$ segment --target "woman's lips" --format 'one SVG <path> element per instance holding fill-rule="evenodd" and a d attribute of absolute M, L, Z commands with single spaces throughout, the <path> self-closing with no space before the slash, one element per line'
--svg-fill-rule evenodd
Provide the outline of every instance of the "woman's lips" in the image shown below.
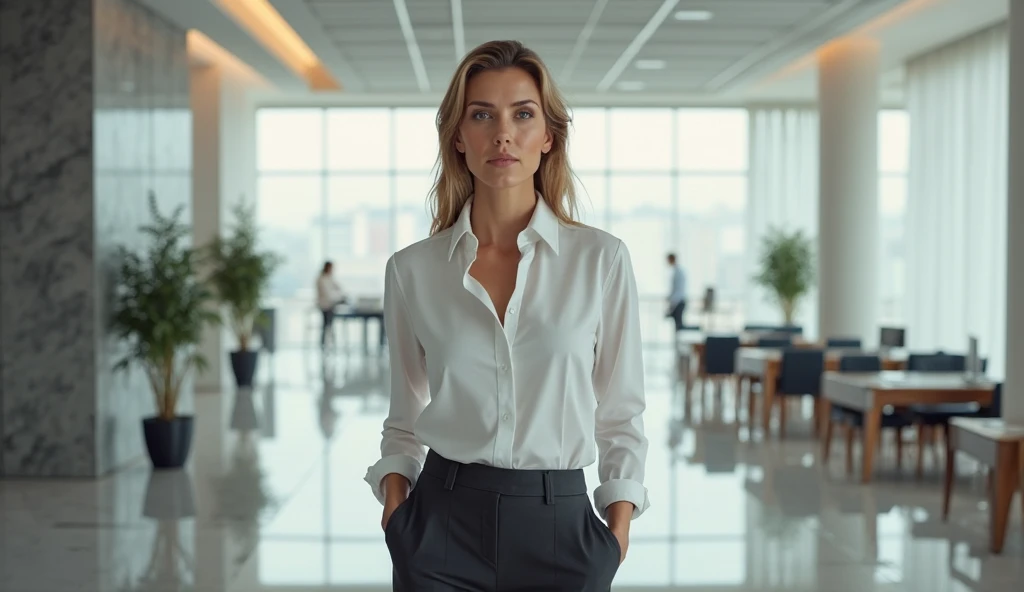
<path fill-rule="evenodd" d="M 501 168 L 508 167 L 518 163 L 518 159 L 511 157 L 501 157 L 489 160 L 487 164 Z"/>

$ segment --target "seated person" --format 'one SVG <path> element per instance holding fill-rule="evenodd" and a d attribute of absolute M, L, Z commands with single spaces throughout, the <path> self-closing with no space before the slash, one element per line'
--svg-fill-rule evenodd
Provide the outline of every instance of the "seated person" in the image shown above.
<path fill-rule="evenodd" d="M 334 307 L 347 301 L 343 291 L 332 275 L 334 264 L 330 261 L 326 261 L 321 272 L 316 281 L 317 299 L 317 305 L 323 315 L 323 323 L 320 343 L 323 348 L 326 344 L 327 336 L 332 326 L 334 317 Z"/>

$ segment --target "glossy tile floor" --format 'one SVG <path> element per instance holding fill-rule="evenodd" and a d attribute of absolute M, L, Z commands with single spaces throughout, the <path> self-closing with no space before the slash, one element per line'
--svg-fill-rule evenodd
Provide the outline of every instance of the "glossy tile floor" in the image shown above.
<path fill-rule="evenodd" d="M 197 429 L 192 458 L 186 471 L 153 474 L 145 460 L 101 481 L 0 481 L 0 590 L 11 592 L 118 591 L 242 591 L 390 590 L 390 562 L 379 527 L 380 509 L 361 478 L 376 457 L 388 393 L 386 363 L 374 357 L 296 350 L 277 353 L 253 391 L 197 397 Z M 823 470 L 805 420 L 793 420 L 785 443 L 736 427 L 728 391 L 723 412 L 710 395 L 705 409 L 694 403 L 689 414 L 673 407 L 672 357 L 668 349 L 647 352 L 649 393 L 648 432 L 652 443 L 647 476 L 653 507 L 633 525 L 630 555 L 617 576 L 615 590 L 721 590 L 987 592 L 1017 590 L 1024 579 L 1024 537 L 1018 505 L 1002 556 L 987 553 L 987 515 L 982 478 L 970 461 L 962 461 L 950 523 L 939 520 L 940 474 L 931 464 L 920 482 L 908 468 L 897 472 L 889 442 L 874 485 L 863 486 L 843 474 L 841 441 L 829 470 Z M 912 467 L 911 446 L 904 466 Z"/>

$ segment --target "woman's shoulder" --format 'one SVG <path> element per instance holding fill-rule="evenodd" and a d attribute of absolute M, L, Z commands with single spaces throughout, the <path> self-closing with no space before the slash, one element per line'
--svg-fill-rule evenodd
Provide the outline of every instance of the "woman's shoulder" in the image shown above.
<path fill-rule="evenodd" d="M 400 272 L 408 272 L 412 270 L 418 270 L 429 271 L 430 265 L 447 260 L 453 229 L 450 228 L 411 244 L 391 255 L 388 265 L 393 266 Z"/>
<path fill-rule="evenodd" d="M 574 225 L 562 224 L 561 240 L 571 249 L 584 252 L 597 251 L 608 254 L 613 255 L 621 248 L 625 248 L 623 241 L 609 232 L 580 223 Z"/>

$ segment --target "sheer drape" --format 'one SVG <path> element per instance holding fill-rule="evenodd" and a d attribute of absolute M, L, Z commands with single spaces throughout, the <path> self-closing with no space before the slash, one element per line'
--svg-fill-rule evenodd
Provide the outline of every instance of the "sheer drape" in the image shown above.
<path fill-rule="evenodd" d="M 1005 341 L 1005 300 L 1008 92 L 1008 35 L 1004 24 L 922 56 L 907 64 L 907 95 L 911 126 L 906 238 L 907 252 L 906 312 L 910 348 L 964 351 L 968 334 L 976 335 L 993 375 L 1002 377 Z"/>
<path fill-rule="evenodd" d="M 746 216 L 748 277 L 757 274 L 762 238 L 773 225 L 789 232 L 799 229 L 812 239 L 816 239 L 818 214 L 818 116 L 816 110 L 792 108 L 750 108 L 749 196 Z M 745 303 L 747 323 L 768 324 L 782 323 L 781 310 L 762 289 L 751 280 Z M 817 335 L 817 294 L 814 290 L 804 301 L 797 313 L 796 322 L 804 327 L 805 335 Z"/>

